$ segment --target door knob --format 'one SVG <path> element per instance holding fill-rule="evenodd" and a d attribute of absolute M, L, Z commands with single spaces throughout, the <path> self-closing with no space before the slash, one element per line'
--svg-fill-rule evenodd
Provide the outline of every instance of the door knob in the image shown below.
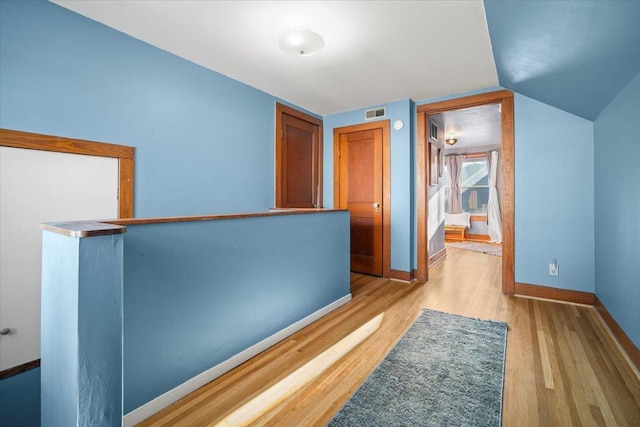
<path fill-rule="evenodd" d="M 377 209 L 379 208 L 379 203 L 373 203 L 373 207 Z"/>
<path fill-rule="evenodd" d="M 0 329 L 0 335 L 7 335 L 12 331 L 8 328 L 4 328 Z"/>

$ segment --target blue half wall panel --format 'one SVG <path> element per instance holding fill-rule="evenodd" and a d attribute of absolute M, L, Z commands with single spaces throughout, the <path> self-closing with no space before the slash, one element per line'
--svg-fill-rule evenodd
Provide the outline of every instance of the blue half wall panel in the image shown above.
<path fill-rule="evenodd" d="M 126 414 L 206 371 L 326 307 L 350 297 L 349 252 L 349 211 L 338 211 L 307 214 L 128 226 L 125 236 L 124 331 L 124 408 Z"/>
<path fill-rule="evenodd" d="M 266 212 L 251 216 L 183 219 L 177 222 L 127 223 L 126 229 L 116 225 L 84 222 L 49 224 L 43 235 L 42 351 L 41 417 L 43 426 L 94 425 L 109 426 L 134 425 L 342 305 L 350 301 L 349 242 L 349 211 Z M 18 387 L 19 398 L 24 401 L 33 397 L 32 390 Z M 2 380 L 0 392 L 15 382 Z M 25 404 L 17 411 L 18 416 L 26 415 Z"/>

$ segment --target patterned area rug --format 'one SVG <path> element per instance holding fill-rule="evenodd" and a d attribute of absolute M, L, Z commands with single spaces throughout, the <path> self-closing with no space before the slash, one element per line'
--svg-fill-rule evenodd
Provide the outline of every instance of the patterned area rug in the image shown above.
<path fill-rule="evenodd" d="M 505 323 L 474 319 L 428 310 L 424 310 L 404 336 L 333 419 L 329 426 L 500 426 L 507 327 Z"/>
<path fill-rule="evenodd" d="M 500 244 L 487 243 L 470 241 L 465 241 L 463 242 L 447 242 L 446 245 L 448 247 L 453 247 L 461 249 L 473 251 L 498 256 L 502 256 L 502 245 Z"/>

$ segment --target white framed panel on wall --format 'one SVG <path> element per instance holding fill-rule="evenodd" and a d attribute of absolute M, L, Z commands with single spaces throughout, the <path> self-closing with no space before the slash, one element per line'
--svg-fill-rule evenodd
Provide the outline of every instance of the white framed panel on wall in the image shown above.
<path fill-rule="evenodd" d="M 0 154 L 0 328 L 10 328 L 10 334 L 0 336 L 0 371 L 38 359 L 40 355 L 40 293 L 41 271 L 41 231 L 38 225 L 43 222 L 78 220 L 114 219 L 118 217 L 119 158 L 63 153 L 1 146 Z"/>

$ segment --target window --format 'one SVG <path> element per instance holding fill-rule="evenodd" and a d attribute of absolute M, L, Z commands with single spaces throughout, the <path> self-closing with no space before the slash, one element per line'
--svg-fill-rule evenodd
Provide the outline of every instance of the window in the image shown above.
<path fill-rule="evenodd" d="M 439 132 L 438 126 L 436 123 L 432 122 L 430 122 L 430 139 L 437 143 L 438 139 L 438 130 Z"/>
<path fill-rule="evenodd" d="M 483 154 L 479 155 L 472 155 L 464 159 L 460 173 L 459 184 L 461 207 L 462 212 L 467 212 L 473 215 L 486 215 L 489 196 L 489 173 L 487 160 Z M 450 182 L 450 175 L 447 167 L 445 167 L 443 183 L 445 194 L 445 212 L 450 212 L 449 204 Z"/>
<path fill-rule="evenodd" d="M 486 215 L 489 196 L 489 173 L 487 159 L 484 157 L 469 157 L 464 159 L 460 175 L 459 188 L 461 197 L 460 198 L 462 211 L 474 214 Z"/>

